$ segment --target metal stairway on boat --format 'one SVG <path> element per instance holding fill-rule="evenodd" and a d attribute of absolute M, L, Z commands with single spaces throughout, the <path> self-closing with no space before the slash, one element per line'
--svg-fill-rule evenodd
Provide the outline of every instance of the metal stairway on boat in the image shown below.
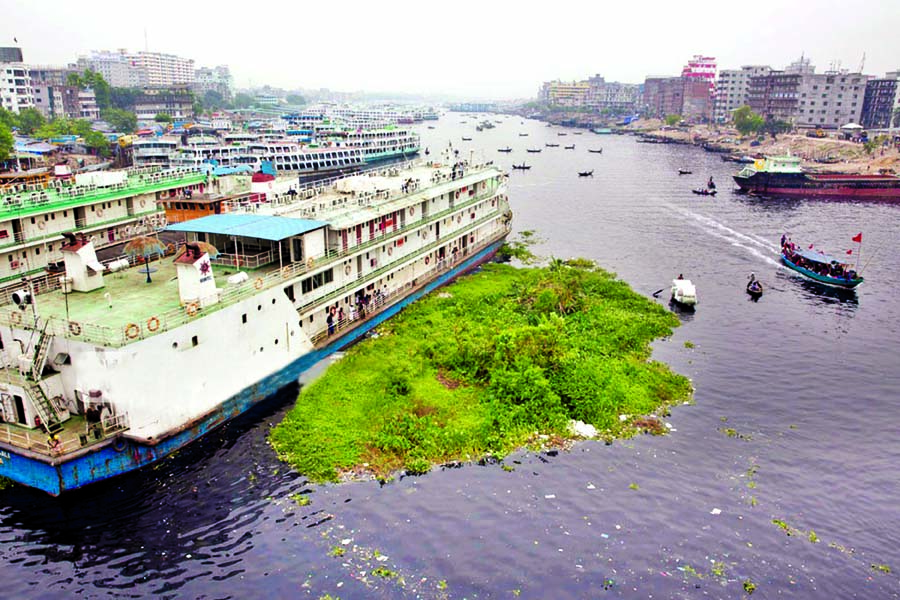
<path fill-rule="evenodd" d="M 41 424 L 49 435 L 54 435 L 63 429 L 62 420 L 56 408 L 47 396 L 40 384 L 41 377 L 48 357 L 50 344 L 52 336 L 46 333 L 47 325 L 45 325 L 36 344 L 31 368 L 26 378 L 35 410 L 41 420 Z"/>

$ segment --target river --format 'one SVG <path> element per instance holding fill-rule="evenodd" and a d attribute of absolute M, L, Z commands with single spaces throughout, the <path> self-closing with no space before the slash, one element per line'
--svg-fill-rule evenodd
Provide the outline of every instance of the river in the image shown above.
<path fill-rule="evenodd" d="M 0 553 L 6 598 L 145 596 L 196 598 L 298 597 L 383 598 L 741 598 L 753 587 L 753 598 L 892 598 L 900 596 L 900 477 L 900 297 L 889 287 L 900 280 L 900 205 L 888 203 L 757 199 L 733 194 L 730 176 L 737 167 L 695 147 L 639 144 L 633 137 L 596 135 L 505 116 L 495 129 L 476 133 L 474 117 L 452 113 L 420 130 L 433 159 L 450 141 L 463 157 L 475 148 L 507 168 L 524 160 L 534 168 L 509 176 L 515 231 L 535 230 L 542 241 L 533 250 L 544 256 L 592 258 L 649 297 L 681 272 L 696 283 L 701 303 L 671 338 L 654 343 L 654 356 L 693 380 L 695 403 L 672 409 L 669 436 L 641 436 L 611 445 L 587 441 L 554 456 L 524 452 L 507 459 L 512 471 L 491 464 L 442 469 L 392 482 L 313 486 L 278 462 L 264 437 L 292 402 L 297 390 L 289 390 L 159 465 L 55 499 L 22 487 L 0 492 Z M 778 264 L 778 241 L 785 231 L 802 247 L 810 245 L 856 260 L 858 249 L 850 238 L 863 232 L 861 262 L 866 282 L 856 293 L 839 294 L 801 280 Z M 755 303 L 743 291 L 751 271 L 766 285 L 763 297 Z M 713 176 L 720 192 L 714 199 L 690 193 Z M 307 494 L 312 503 L 301 508 L 291 496 Z M 495 152 L 508 144 L 515 150 L 508 155 Z M 578 177 L 577 172 L 594 169 L 593 177 Z"/>

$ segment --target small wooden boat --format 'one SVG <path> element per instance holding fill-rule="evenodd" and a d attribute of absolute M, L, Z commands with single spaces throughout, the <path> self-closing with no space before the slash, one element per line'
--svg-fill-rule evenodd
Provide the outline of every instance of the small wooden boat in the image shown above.
<path fill-rule="evenodd" d="M 526 149 L 526 152 L 531 153 L 539 153 L 543 150 L 541 149 Z"/>
<path fill-rule="evenodd" d="M 518 170 L 528 170 L 532 167 L 523 163 L 522 165 L 518 165 L 514 164 L 512 166 L 513 169 Z"/>
<path fill-rule="evenodd" d="M 562 132 L 558 132 L 558 136 L 566 136 L 567 134 L 568 133 Z"/>
<path fill-rule="evenodd" d="M 579 177 L 592 177 L 593 175 L 593 170 L 589 170 L 591 171 L 579 172 L 578 173 Z"/>
<path fill-rule="evenodd" d="M 698 302 L 696 288 L 690 280 L 684 279 L 680 277 L 672 281 L 671 296 L 671 301 L 682 306 L 693 308 Z"/>
<path fill-rule="evenodd" d="M 547 147 L 559 147 L 559 144 L 555 144 L 547 143 L 544 145 Z"/>
<path fill-rule="evenodd" d="M 757 280 L 754 273 L 751 273 L 749 280 L 746 287 L 746 292 L 750 295 L 752 299 L 757 300 L 762 296 L 763 292 L 763 287 L 760 281 Z"/>
<path fill-rule="evenodd" d="M 692 172 L 691 170 L 683 169 L 678 169 L 678 174 L 681 175 L 685 175 L 692 174 Z"/>
<path fill-rule="evenodd" d="M 575 135 L 582 135 L 583 132 L 572 132 L 574 136 Z"/>
<path fill-rule="evenodd" d="M 717 192 L 715 189 L 709 190 L 711 189 L 693 189 L 692 191 L 694 194 L 708 196 L 715 196 Z"/>
<path fill-rule="evenodd" d="M 507 153 L 513 152 L 511 147 L 507 147 L 505 148 L 498 149 L 498 152 Z"/>
<path fill-rule="evenodd" d="M 593 149 L 588 149 L 588 152 L 591 153 L 595 153 L 602 154 L 603 150 L 602 148 L 600 149 L 595 150 Z"/>
<path fill-rule="evenodd" d="M 838 288 L 853 289 L 862 284 L 864 280 L 850 265 L 842 263 L 833 257 L 815 250 L 792 250 L 786 245 L 782 250 L 782 261 L 789 268 L 814 281 Z"/>
<path fill-rule="evenodd" d="M 526 137 L 530 134 L 526 133 L 519 133 L 518 135 L 521 137 Z"/>
<path fill-rule="evenodd" d="M 571 145 L 569 146 L 564 146 L 564 149 L 570 150 L 574 150 L 575 149 L 575 145 Z"/>
<path fill-rule="evenodd" d="M 462 137 L 462 141 L 472 141 L 472 138 L 470 137 Z"/>

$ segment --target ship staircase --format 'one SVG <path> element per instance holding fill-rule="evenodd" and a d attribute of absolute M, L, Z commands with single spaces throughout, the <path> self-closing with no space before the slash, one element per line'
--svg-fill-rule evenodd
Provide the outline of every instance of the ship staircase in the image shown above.
<path fill-rule="evenodd" d="M 43 427 L 51 437 L 63 429 L 62 418 L 55 406 L 47 396 L 40 383 L 49 352 L 50 344 L 53 336 L 47 333 L 47 325 L 45 324 L 36 343 L 31 368 L 26 376 L 26 382 L 37 414 Z"/>

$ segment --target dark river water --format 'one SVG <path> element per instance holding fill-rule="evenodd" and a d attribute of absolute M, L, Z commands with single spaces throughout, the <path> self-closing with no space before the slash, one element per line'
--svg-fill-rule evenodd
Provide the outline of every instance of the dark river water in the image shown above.
<path fill-rule="evenodd" d="M 513 472 L 491 465 L 446 469 L 380 486 L 374 482 L 315 487 L 277 461 L 264 437 L 294 400 L 293 389 L 156 467 L 56 499 L 20 487 L 0 493 L 0 556 L 4 597 L 319 598 L 328 594 L 336 598 L 742 598 L 755 586 L 754 598 L 895 598 L 900 594 L 900 300 L 892 285 L 900 280 L 900 204 L 756 199 L 733 194 L 729 176 L 737 167 L 694 147 L 638 144 L 633 137 L 593 135 L 509 117 L 492 130 L 476 133 L 473 118 L 449 113 L 434 128 L 420 127 L 433 159 L 449 141 L 464 154 L 477 147 L 506 167 L 526 161 L 533 169 L 510 174 L 510 195 L 516 230 L 535 230 L 543 241 L 534 250 L 544 256 L 593 258 L 649 297 L 681 272 L 696 283 L 701 304 L 672 336 L 653 345 L 655 357 L 694 380 L 695 402 L 672 410 L 669 436 L 643 436 L 610 445 L 587 441 L 555 456 L 521 453 L 506 460 Z M 863 231 L 861 266 L 867 281 L 855 294 L 837 294 L 801 280 L 778 265 L 778 240 L 785 231 L 802 247 L 812 244 L 840 256 L 855 246 L 850 238 Z M 754 303 L 743 291 L 750 271 L 766 285 L 764 297 Z M 715 199 L 691 194 L 711 175 L 720 187 Z M 290 496 L 307 493 L 312 503 L 301 508 Z M 507 156 L 495 150 L 508 144 L 515 150 Z M 592 169 L 593 178 L 578 178 L 577 172 Z M 695 174 L 678 176 L 683 166 Z"/>

